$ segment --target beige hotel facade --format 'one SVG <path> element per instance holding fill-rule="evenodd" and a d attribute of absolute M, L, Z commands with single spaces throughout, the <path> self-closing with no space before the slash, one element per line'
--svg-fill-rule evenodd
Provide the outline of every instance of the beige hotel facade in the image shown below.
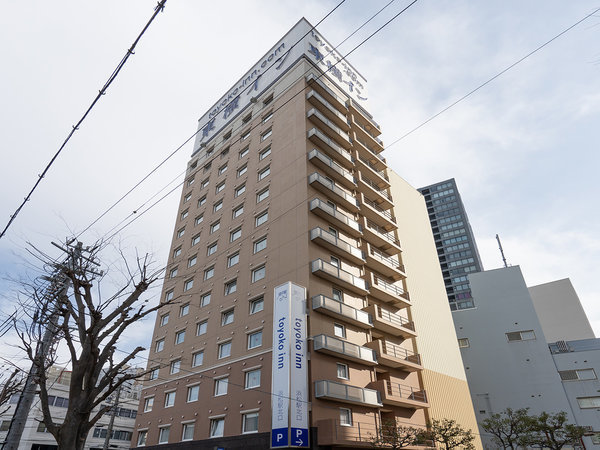
<path fill-rule="evenodd" d="M 199 130 L 182 191 L 161 302 L 168 303 L 159 312 L 152 334 L 148 368 L 153 369 L 144 385 L 131 447 L 187 449 L 264 449 L 274 445 L 272 404 L 290 411 L 292 421 L 294 405 L 307 414 L 308 439 L 294 441 L 290 433 L 288 445 L 315 449 L 367 447 L 383 422 L 422 427 L 433 418 L 454 418 L 466 428 L 477 428 L 423 196 L 387 167 L 379 127 L 367 109 L 367 81 L 302 18 L 230 91 L 199 120 Z M 305 397 L 271 394 L 285 377 L 275 376 L 278 320 L 274 315 L 274 288 L 290 282 L 306 290 L 305 338 L 297 340 L 303 349 Z"/>

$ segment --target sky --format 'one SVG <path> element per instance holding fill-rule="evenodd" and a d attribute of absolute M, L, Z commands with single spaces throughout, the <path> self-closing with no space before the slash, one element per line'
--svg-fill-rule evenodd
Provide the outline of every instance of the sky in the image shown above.
<path fill-rule="evenodd" d="M 600 211 L 593 206 L 600 193 L 596 177 L 600 159 L 597 149 L 600 132 L 600 13 L 586 20 L 446 112 L 385 150 L 388 166 L 416 187 L 455 177 L 468 213 L 486 270 L 503 266 L 494 235 L 499 233 L 509 264 L 520 265 L 528 286 L 570 277 L 596 333 L 600 337 L 600 290 L 596 280 L 600 249 Z M 338 3 L 333 1 L 252 1 L 206 2 L 170 0 L 142 38 L 123 70 L 63 151 L 0 244 L 0 312 L 11 310 L 16 280 L 35 275 L 27 248 L 31 244 L 58 258 L 60 252 L 49 244 L 81 231 L 197 130 L 197 119 L 303 16 L 314 25 Z M 3 161 L 0 165 L 0 219 L 2 228 L 151 16 L 156 0 L 95 1 L 29 2 L 4 2 L 0 23 L 0 119 Z M 592 1 L 567 2 L 555 0 L 419 1 L 348 57 L 369 83 L 369 109 L 382 128 L 384 144 L 393 142 L 599 7 Z M 112 245 L 130 254 L 150 252 L 159 265 L 166 263 L 180 194 L 178 190 L 122 231 Z M 122 203 L 79 238 L 90 245 L 163 189 L 171 181 L 179 182 L 192 150 L 191 141 Z M 347 0 L 317 28 L 335 46 L 389 1 Z M 337 50 L 344 55 L 410 2 L 397 0 Z M 130 329 L 128 342 L 145 344 L 154 321 L 149 320 Z M 119 264 L 118 251 L 106 251 L 105 261 L 108 267 Z M 152 302 L 158 299 L 160 285 L 150 293 Z M 1 352 L 18 355 L 17 349 Z"/>

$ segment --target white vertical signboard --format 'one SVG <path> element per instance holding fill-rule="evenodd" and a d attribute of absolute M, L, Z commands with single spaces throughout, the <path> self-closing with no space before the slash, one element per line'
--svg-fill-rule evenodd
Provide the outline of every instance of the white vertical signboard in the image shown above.
<path fill-rule="evenodd" d="M 290 423 L 291 427 L 290 444 L 294 447 L 309 447 L 308 410 L 307 352 L 306 345 L 306 318 L 306 290 L 300 286 L 291 283 L 291 356 L 290 360 L 291 382 L 290 390 L 291 404 Z"/>
<path fill-rule="evenodd" d="M 290 387 L 290 306 L 291 283 L 288 282 L 275 288 L 274 293 L 273 328 L 272 361 L 272 395 L 271 399 L 272 413 L 272 425 L 271 448 L 289 447 L 289 409 Z"/>

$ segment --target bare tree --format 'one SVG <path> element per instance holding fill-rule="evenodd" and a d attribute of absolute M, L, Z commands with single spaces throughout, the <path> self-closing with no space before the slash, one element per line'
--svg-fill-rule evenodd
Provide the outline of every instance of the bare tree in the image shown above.
<path fill-rule="evenodd" d="M 425 430 L 414 427 L 400 425 L 392 421 L 384 421 L 377 431 L 377 435 L 373 436 L 370 441 L 372 446 L 376 448 L 385 448 L 394 450 L 417 445 L 424 444 L 426 440 Z"/>
<path fill-rule="evenodd" d="M 482 428 L 487 432 L 493 435 L 493 440 L 500 448 L 514 450 L 520 447 L 525 448 L 532 438 L 533 434 L 533 426 L 532 417 L 528 413 L 528 408 L 524 408 L 515 410 L 508 408 L 500 413 L 493 414 L 482 422 Z"/>
<path fill-rule="evenodd" d="M 57 441 L 59 448 L 82 450 L 88 434 L 93 425 L 112 407 L 104 401 L 127 381 L 147 375 L 147 371 L 137 372 L 128 370 L 130 363 L 144 348 L 138 347 L 119 358 L 117 351 L 117 344 L 127 328 L 162 306 L 148 307 L 141 297 L 159 278 L 162 271 L 152 271 L 148 255 L 136 259 L 137 269 L 132 272 L 127 265 L 126 284 L 106 299 L 95 299 L 93 293 L 96 284 L 102 280 L 102 273 L 98 272 L 96 259 L 101 248 L 100 244 L 85 250 L 80 242 L 74 246 L 69 243 L 62 249 L 68 253 L 67 261 L 59 264 L 46 260 L 49 278 L 53 284 L 50 290 L 39 283 L 29 287 L 29 294 L 36 307 L 29 320 L 15 321 L 15 328 L 21 340 L 21 346 L 32 363 L 35 383 L 39 386 L 39 393 L 44 425 Z M 46 372 L 56 361 L 55 344 L 41 350 L 44 332 L 48 326 L 52 332 L 55 343 L 59 341 L 67 347 L 72 368 L 69 390 L 69 404 L 62 424 L 54 421 L 48 401 L 50 384 Z"/>
<path fill-rule="evenodd" d="M 463 448 L 467 450 L 471 450 L 475 448 L 473 441 L 476 439 L 471 430 L 466 430 L 459 425 L 455 420 L 449 419 L 434 419 L 428 426 L 428 435 L 430 439 L 437 443 L 441 444 L 444 449 L 448 450 L 458 448 Z"/>
<path fill-rule="evenodd" d="M 586 431 L 584 427 L 567 423 L 567 413 L 563 411 L 554 414 L 543 412 L 539 415 L 531 418 L 532 427 L 536 434 L 529 444 L 540 446 L 540 448 L 547 448 L 553 450 L 560 450 L 566 447 L 576 446 L 581 443 L 581 439 Z"/>
<path fill-rule="evenodd" d="M 15 394 L 19 393 L 22 387 L 23 381 L 20 369 L 15 369 L 8 375 L 5 373 L 0 374 L 0 414 L 7 412 L 10 406 L 7 405 L 11 397 Z"/>

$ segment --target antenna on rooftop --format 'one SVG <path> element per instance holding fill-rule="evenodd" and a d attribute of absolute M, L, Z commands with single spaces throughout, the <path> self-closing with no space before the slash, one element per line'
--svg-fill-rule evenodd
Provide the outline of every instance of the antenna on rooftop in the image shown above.
<path fill-rule="evenodd" d="M 496 239 L 498 243 L 500 252 L 502 256 L 502 258 L 504 265 L 505 268 L 508 267 L 506 258 L 505 257 L 502 245 L 498 234 L 496 234 Z"/>

